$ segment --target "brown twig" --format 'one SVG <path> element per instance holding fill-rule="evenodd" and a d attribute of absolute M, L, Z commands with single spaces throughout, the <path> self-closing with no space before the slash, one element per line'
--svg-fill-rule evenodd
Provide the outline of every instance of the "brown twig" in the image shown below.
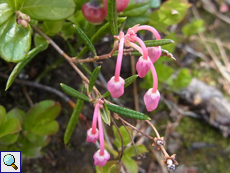
<path fill-rule="evenodd" d="M 30 107 L 34 107 L 32 106 L 34 105 L 27 91 L 25 85 L 24 87 L 23 85 L 22 90 L 26 98 L 29 103 Z"/>

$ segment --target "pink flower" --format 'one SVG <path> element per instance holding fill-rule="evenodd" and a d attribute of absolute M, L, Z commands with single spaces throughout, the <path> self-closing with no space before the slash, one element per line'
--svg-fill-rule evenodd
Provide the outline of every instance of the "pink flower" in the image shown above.
<path fill-rule="evenodd" d="M 108 90 L 110 91 L 111 95 L 113 98 L 117 98 L 121 96 L 122 94 L 123 96 L 124 90 L 124 86 L 125 82 L 123 78 L 119 77 L 119 80 L 117 81 L 115 81 L 115 76 L 114 76 L 108 81 L 107 86 Z"/>
<path fill-rule="evenodd" d="M 93 155 L 94 161 L 94 165 L 100 166 L 104 166 L 109 159 L 110 157 L 109 153 L 105 150 L 104 151 L 102 156 L 101 153 L 100 149 Z"/>
<path fill-rule="evenodd" d="M 92 128 L 91 128 L 87 130 L 87 137 L 86 141 L 89 142 L 96 143 L 96 142 L 99 138 L 99 133 L 98 129 L 96 129 L 96 133 L 93 134 L 92 132 Z"/>
<path fill-rule="evenodd" d="M 136 64 L 136 69 L 138 73 L 138 76 L 141 78 L 143 78 L 148 72 L 151 66 L 151 62 L 149 58 L 145 59 L 144 60 L 143 56 L 141 56 Z"/>
<path fill-rule="evenodd" d="M 144 96 L 144 100 L 146 107 L 149 112 L 155 110 L 157 108 L 160 98 L 160 94 L 158 90 L 155 92 L 153 92 L 153 88 L 150 88 L 146 93 Z"/>
<path fill-rule="evenodd" d="M 151 59 L 152 63 L 155 63 L 159 58 L 161 54 L 161 47 L 159 46 L 155 47 L 148 47 L 147 49 L 149 58 Z"/>

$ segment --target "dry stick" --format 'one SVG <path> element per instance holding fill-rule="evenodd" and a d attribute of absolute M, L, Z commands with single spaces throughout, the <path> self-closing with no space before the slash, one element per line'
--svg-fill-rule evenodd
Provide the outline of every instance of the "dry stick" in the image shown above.
<path fill-rule="evenodd" d="M 117 125 L 113 119 L 111 115 L 111 119 L 116 128 L 121 140 L 121 154 L 120 152 L 119 163 L 121 160 L 123 155 L 123 151 L 124 147 L 123 140 L 122 136 Z"/>
<path fill-rule="evenodd" d="M 218 59 L 218 58 L 212 49 L 207 43 L 206 45 L 205 38 L 205 37 L 203 33 L 198 33 L 201 39 L 209 53 L 216 65 L 223 77 L 230 83 L 230 75 L 226 72 L 224 68 Z M 196 7 L 192 7 L 193 14 L 194 14 L 196 18 L 200 18 L 199 17 L 198 11 L 194 8 Z"/>
<path fill-rule="evenodd" d="M 27 91 L 25 85 L 24 87 L 23 85 L 22 90 L 26 98 L 29 103 L 30 107 L 33 107 L 34 105 Z"/>
<path fill-rule="evenodd" d="M 223 47 L 223 45 L 219 38 L 215 39 L 217 45 L 220 52 L 222 58 L 226 66 L 229 67 L 230 64 L 229 63 L 228 58 L 225 51 Z"/>
<path fill-rule="evenodd" d="M 33 87 L 45 90 L 59 96 L 60 97 L 66 102 L 73 108 L 75 107 L 75 104 L 71 99 L 61 92 L 51 87 L 44 85 L 40 84 L 36 82 L 27 81 L 23 80 L 15 79 L 14 82 L 21 85 L 24 85 Z M 80 114 L 80 117 L 79 118 L 86 124 L 87 128 L 90 128 L 90 126 L 87 120 L 84 116 L 85 115 Z M 2 73 L 0 73 L 0 77 L 7 79 L 8 79 L 9 76 Z"/>
<path fill-rule="evenodd" d="M 154 140 L 154 138 L 150 136 L 145 134 L 145 133 L 142 132 L 138 129 L 129 123 L 127 122 L 118 115 L 116 115 L 120 120 L 129 126 L 143 135 L 152 140 Z"/>

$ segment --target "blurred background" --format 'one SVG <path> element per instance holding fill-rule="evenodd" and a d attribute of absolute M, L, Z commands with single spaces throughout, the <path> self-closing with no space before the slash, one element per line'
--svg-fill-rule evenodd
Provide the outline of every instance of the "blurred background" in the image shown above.
<path fill-rule="evenodd" d="M 151 117 L 152 122 L 166 141 L 166 149 L 170 155 L 176 154 L 176 159 L 179 163 L 175 172 L 180 173 L 227 173 L 230 159 L 230 141 L 229 137 L 230 131 L 230 104 L 229 100 L 230 88 L 230 36 L 229 31 L 230 21 L 229 0 L 202 0 L 198 1 L 174 0 L 163 1 L 159 0 L 130 0 L 127 9 L 120 13 L 119 16 L 128 16 L 122 27 L 124 31 L 137 24 L 147 24 L 156 28 L 163 39 L 172 39 L 176 43 L 161 46 L 175 57 L 176 61 L 166 57 L 162 57 L 154 64 L 159 78 L 159 89 L 162 95 L 158 108 L 152 112 L 148 113 L 143 102 L 143 97 L 146 91 L 152 87 L 152 78 L 150 73 L 142 79 L 138 78 L 134 84 L 125 89 L 125 93 L 122 97 L 111 101 L 122 106 L 142 112 Z M 55 104 L 56 115 L 59 126 L 49 133 L 42 133 L 42 139 L 30 139 L 30 144 L 23 144 L 22 152 L 23 156 L 22 173 L 46 173 L 50 172 L 57 173 L 67 172 L 72 173 L 87 173 L 96 172 L 93 163 L 93 155 L 96 150 L 96 146 L 86 142 L 87 123 L 91 124 L 93 112 L 93 105 L 88 103 L 84 105 L 82 112 L 85 118 L 79 121 L 68 144 L 64 146 L 63 137 L 73 109 L 64 98 L 59 96 L 57 90 L 62 92 L 60 83 L 64 83 L 80 91 L 82 84 L 80 77 L 69 65 L 50 45 L 45 51 L 37 55 L 22 71 L 9 89 L 5 91 L 6 81 L 15 64 L 6 62 L 0 58 L 0 103 L 8 113 L 14 108 L 18 108 L 26 114 L 35 104 L 44 100 L 52 100 L 59 103 Z M 74 23 L 81 27 L 90 38 L 102 25 L 93 25 L 85 20 L 81 11 L 81 7 L 86 1 L 76 1 L 76 14 L 66 20 L 54 22 L 51 26 L 49 22 L 39 24 L 43 31 L 48 35 L 70 56 L 76 56 L 82 48 L 82 43 L 78 37 L 74 36 L 70 26 Z M 138 166 L 137 172 L 144 173 L 167 173 L 167 167 L 162 164 L 163 156 L 157 149 L 151 146 L 151 141 L 139 134 L 136 134 L 135 143 L 144 145 L 148 151 L 142 159 L 133 158 Z M 101 74 L 96 83 L 101 93 L 106 92 L 106 83 L 114 73 L 116 57 L 96 63 L 86 63 L 85 66 L 92 71 L 97 65 L 102 65 Z M 139 57 L 124 56 L 120 75 L 125 78 L 135 74 L 135 62 Z M 109 53 L 112 48 L 113 38 L 110 34 L 106 34 L 95 46 L 98 55 Z M 155 137 L 154 133 L 146 123 L 128 118 L 124 118 L 129 122 L 147 134 Z M 19 140 L 15 135 L 15 140 L 4 139 L 0 138 L 1 150 L 21 148 L 15 145 L 14 141 Z M 150 32 L 138 32 L 139 37 L 144 40 L 155 39 Z M 108 138 L 113 145 L 115 139 L 111 125 L 106 127 Z M 34 32 L 33 37 L 34 44 L 41 38 Z M 81 65 L 81 71 L 87 74 Z M 117 122 L 118 126 L 122 126 L 122 122 Z M 57 117 L 60 107 L 62 112 Z M 91 56 L 90 52 L 85 57 Z M 52 90 L 47 90 L 47 85 Z M 70 98 L 75 102 L 77 99 Z M 42 84 L 37 87 L 37 83 Z"/>

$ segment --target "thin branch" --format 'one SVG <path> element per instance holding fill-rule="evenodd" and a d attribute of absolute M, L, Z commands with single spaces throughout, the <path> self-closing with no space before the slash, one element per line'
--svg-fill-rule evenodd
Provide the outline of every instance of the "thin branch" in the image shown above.
<path fill-rule="evenodd" d="M 149 120 L 145 120 L 152 128 L 154 131 L 158 139 L 159 137 L 160 139 L 160 136 L 158 132 L 154 126 Z"/>

